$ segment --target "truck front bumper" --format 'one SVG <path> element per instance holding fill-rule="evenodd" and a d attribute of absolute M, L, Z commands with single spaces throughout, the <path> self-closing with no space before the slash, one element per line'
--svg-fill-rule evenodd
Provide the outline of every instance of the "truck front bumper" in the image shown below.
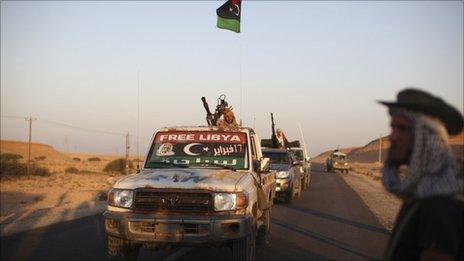
<path fill-rule="evenodd" d="M 109 235 L 125 239 L 140 243 L 172 243 L 184 245 L 191 245 L 209 243 L 219 243 L 245 237 L 251 232 L 252 222 L 252 217 L 248 216 L 163 216 L 158 217 L 152 214 L 142 214 L 105 211 L 103 215 L 106 233 Z"/>
<path fill-rule="evenodd" d="M 350 166 L 348 165 L 333 165 L 332 169 L 333 168 L 335 170 L 349 170 L 350 168 Z"/>

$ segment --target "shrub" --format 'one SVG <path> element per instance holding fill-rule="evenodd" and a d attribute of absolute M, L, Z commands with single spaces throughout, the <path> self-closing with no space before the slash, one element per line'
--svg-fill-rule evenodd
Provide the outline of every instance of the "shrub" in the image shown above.
<path fill-rule="evenodd" d="M 65 173 L 75 174 L 79 173 L 79 170 L 75 167 L 69 167 L 65 169 Z"/>
<path fill-rule="evenodd" d="M 51 175 L 51 174 L 48 168 L 40 167 L 35 164 L 31 164 L 31 174 L 37 176 L 42 176 L 47 177 Z"/>
<path fill-rule="evenodd" d="M 27 163 L 23 163 L 18 161 L 23 157 L 21 155 L 15 154 L 6 153 L 4 154 L 0 154 L 0 176 L 23 176 L 27 174 Z M 41 176 L 50 176 L 50 172 L 48 168 L 40 167 L 38 165 L 31 163 L 30 167 L 32 168 L 30 170 L 32 175 Z"/>
<path fill-rule="evenodd" d="M 8 161 L 2 161 L 0 164 L 0 175 L 3 176 L 18 176 L 25 175 L 26 173 L 27 168 L 26 164 L 18 162 L 17 160 L 12 160 Z"/>
<path fill-rule="evenodd" d="M 87 161 L 100 161 L 102 160 L 98 157 L 92 157 L 87 159 L 89 160 Z"/>
<path fill-rule="evenodd" d="M 77 157 L 74 157 L 73 160 L 79 162 L 81 161 L 81 159 Z"/>
<path fill-rule="evenodd" d="M 124 158 L 120 158 L 107 163 L 103 171 L 108 172 L 119 172 L 123 174 L 125 173 L 125 169 L 126 161 Z M 129 169 L 133 169 L 134 167 L 132 161 L 128 161 L 128 165 Z"/>
<path fill-rule="evenodd" d="M 33 158 L 36 159 L 38 161 L 47 159 L 46 158 L 46 156 L 41 156 Z"/>
<path fill-rule="evenodd" d="M 19 161 L 17 160 L 24 158 L 20 155 L 18 154 L 6 153 L 2 153 L 4 154 L 0 154 L 0 162 L 15 161 Z"/>
<path fill-rule="evenodd" d="M 4 154 L 0 154 L 0 175 L 3 176 L 17 176 L 24 175 L 26 172 L 26 166 L 24 163 L 20 163 L 18 160 L 22 158 L 22 156 L 17 154 L 5 153 Z"/>

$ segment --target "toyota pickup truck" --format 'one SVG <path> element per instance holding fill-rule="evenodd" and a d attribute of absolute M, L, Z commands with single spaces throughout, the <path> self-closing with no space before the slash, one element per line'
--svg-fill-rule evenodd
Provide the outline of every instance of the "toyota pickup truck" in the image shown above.
<path fill-rule="evenodd" d="M 108 254 L 110 259 L 136 259 L 140 248 L 162 249 L 180 246 L 231 246 L 233 260 L 254 260 L 256 244 L 269 244 L 270 217 L 275 191 L 275 176 L 269 169 L 269 159 L 263 157 L 258 136 L 251 128 L 239 127 L 235 130 L 225 131 L 213 126 L 205 127 L 181 127 L 163 128 L 154 133 L 141 172 L 121 178 L 108 193 L 108 206 L 103 215 L 108 241 Z"/>

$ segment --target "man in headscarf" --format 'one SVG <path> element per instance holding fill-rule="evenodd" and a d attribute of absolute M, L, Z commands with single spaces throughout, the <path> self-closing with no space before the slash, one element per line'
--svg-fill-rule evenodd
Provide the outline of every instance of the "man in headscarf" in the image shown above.
<path fill-rule="evenodd" d="M 407 89 L 398 93 L 397 102 L 380 102 L 388 107 L 391 118 L 390 148 L 387 159 L 382 170 L 382 182 L 386 190 L 403 199 L 403 204 L 396 221 L 385 256 L 385 260 L 464 260 L 464 224 L 464 186 L 463 167 L 454 156 L 448 143 L 448 135 L 457 135 L 463 130 L 463 118 L 460 112 L 440 99 L 425 92 L 415 89 Z"/>
<path fill-rule="evenodd" d="M 220 129 L 227 130 L 236 130 L 238 127 L 235 116 L 232 110 L 232 107 L 228 107 L 224 109 L 223 118 L 222 118 L 218 121 L 217 125 Z"/>
<path fill-rule="evenodd" d="M 280 148 L 287 148 L 288 146 L 288 141 L 285 135 L 281 129 L 279 127 L 276 131 L 277 146 Z"/>

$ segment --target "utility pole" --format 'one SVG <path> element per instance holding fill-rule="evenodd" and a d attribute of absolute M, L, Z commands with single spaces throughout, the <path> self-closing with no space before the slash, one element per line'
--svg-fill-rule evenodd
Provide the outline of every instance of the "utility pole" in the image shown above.
<path fill-rule="evenodd" d="M 125 173 L 128 174 L 128 170 L 129 164 L 128 165 L 129 151 L 130 147 L 129 142 L 129 131 L 126 135 L 126 144 L 125 161 Z"/>
<path fill-rule="evenodd" d="M 27 170 L 27 176 L 30 177 L 31 171 L 31 165 L 30 167 L 31 161 L 31 146 L 32 128 L 32 121 L 37 119 L 30 117 L 29 118 L 25 118 L 25 120 L 29 122 L 29 132 L 28 153 Z"/>
<path fill-rule="evenodd" d="M 382 163 L 382 134 L 380 134 L 379 141 L 379 155 L 378 159 L 379 163 Z"/>

